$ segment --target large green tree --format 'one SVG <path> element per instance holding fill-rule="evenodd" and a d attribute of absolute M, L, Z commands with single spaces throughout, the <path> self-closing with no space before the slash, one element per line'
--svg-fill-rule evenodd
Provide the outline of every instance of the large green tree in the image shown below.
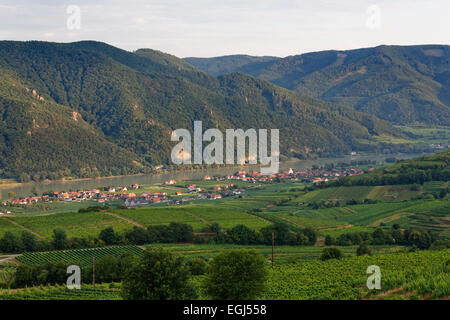
<path fill-rule="evenodd" d="M 184 263 L 182 258 L 176 257 L 170 253 L 162 249 L 149 249 L 144 254 L 141 260 L 127 271 L 124 278 L 122 286 L 122 295 L 124 299 L 133 300 L 173 300 L 192 299 L 196 297 L 196 292 L 194 287 L 190 281 L 190 273 L 188 268 Z"/>
<path fill-rule="evenodd" d="M 233 249 L 224 251 L 215 257 L 207 275 L 205 285 L 207 293 L 214 299 L 231 300 L 229 299 L 242 300 L 253 299 L 258 297 L 264 290 L 267 277 L 266 261 L 261 254 L 254 250 L 239 249 Z"/>

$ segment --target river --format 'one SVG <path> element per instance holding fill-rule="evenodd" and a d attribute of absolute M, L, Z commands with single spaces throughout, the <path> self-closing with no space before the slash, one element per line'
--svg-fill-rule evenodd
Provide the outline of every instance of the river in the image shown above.
<path fill-rule="evenodd" d="M 246 166 L 241 169 L 234 167 L 176 172 L 165 173 L 114 177 L 103 177 L 94 179 L 90 179 L 69 181 L 50 181 L 35 183 L 29 183 L 17 184 L 9 186 L 6 185 L 0 186 L 0 191 L 2 195 L 2 199 L 8 199 L 8 192 L 14 192 L 16 197 L 23 197 L 31 195 L 35 190 L 39 195 L 48 190 L 57 191 L 64 191 L 89 190 L 101 186 L 129 186 L 135 183 L 142 185 L 149 184 L 159 184 L 169 179 L 173 179 L 177 181 L 186 180 L 195 180 L 203 178 L 205 175 L 214 176 L 231 174 L 239 170 L 259 170 L 259 166 Z M 417 157 L 424 154 L 359 154 L 355 156 L 346 156 L 334 158 L 323 158 L 315 160 L 297 160 L 280 162 L 280 170 L 291 168 L 299 170 L 309 169 L 314 165 L 323 165 L 327 163 L 349 162 L 352 160 L 376 160 L 379 164 L 383 162 L 385 158 L 392 157 L 399 159 L 408 159 Z"/>

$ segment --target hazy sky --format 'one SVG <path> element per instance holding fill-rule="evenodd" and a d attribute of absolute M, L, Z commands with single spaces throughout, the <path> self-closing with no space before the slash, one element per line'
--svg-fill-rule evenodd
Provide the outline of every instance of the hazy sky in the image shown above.
<path fill-rule="evenodd" d="M 126 1 L 86 0 L 45 0 L 37 1 L 15 0 L 0 0 L 0 40 L 40 40 L 60 42 L 69 42 L 83 40 L 98 40 L 129 50 L 141 48 L 153 48 L 182 57 L 191 56 L 206 57 L 233 54 L 268 55 L 283 56 L 328 49 L 348 49 L 386 44 L 450 44 L 450 0 L 444 0 L 244 0 L 130 0 Z"/>

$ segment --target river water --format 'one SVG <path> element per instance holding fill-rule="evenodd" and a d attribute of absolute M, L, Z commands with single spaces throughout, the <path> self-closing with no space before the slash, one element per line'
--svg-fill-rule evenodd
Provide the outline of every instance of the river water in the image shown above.
<path fill-rule="evenodd" d="M 0 191 L 2 195 L 2 199 L 8 199 L 8 192 L 14 192 L 16 197 L 23 197 L 31 195 L 34 190 L 39 194 L 49 190 L 56 191 L 65 191 L 88 190 L 98 187 L 111 186 L 119 187 L 120 186 L 129 186 L 135 183 L 142 185 L 149 184 L 159 184 L 169 179 L 173 179 L 177 181 L 186 180 L 195 180 L 200 179 L 207 175 L 211 176 L 231 174 L 239 170 L 243 170 L 247 171 L 254 170 L 259 170 L 259 166 L 246 166 L 241 169 L 234 167 L 176 172 L 142 175 L 111 177 L 105 177 L 93 179 L 70 181 L 38 182 L 40 183 L 27 183 L 9 186 L 0 186 Z M 352 160 L 376 160 L 379 165 L 388 157 L 394 157 L 398 159 L 408 159 L 417 157 L 423 154 L 361 154 L 354 156 L 346 156 L 335 158 L 326 158 L 314 160 L 302 160 L 288 161 L 280 163 L 280 171 L 289 168 L 300 170 L 310 169 L 314 165 L 320 166 L 329 163 L 347 162 L 348 163 Z"/>

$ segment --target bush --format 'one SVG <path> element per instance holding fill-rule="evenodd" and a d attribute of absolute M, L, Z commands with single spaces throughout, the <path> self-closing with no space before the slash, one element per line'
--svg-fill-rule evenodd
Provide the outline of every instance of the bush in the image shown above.
<path fill-rule="evenodd" d="M 333 247 L 329 248 L 324 248 L 320 257 L 321 260 L 335 259 L 339 259 L 343 257 L 343 254 L 341 250 L 337 248 Z"/>

